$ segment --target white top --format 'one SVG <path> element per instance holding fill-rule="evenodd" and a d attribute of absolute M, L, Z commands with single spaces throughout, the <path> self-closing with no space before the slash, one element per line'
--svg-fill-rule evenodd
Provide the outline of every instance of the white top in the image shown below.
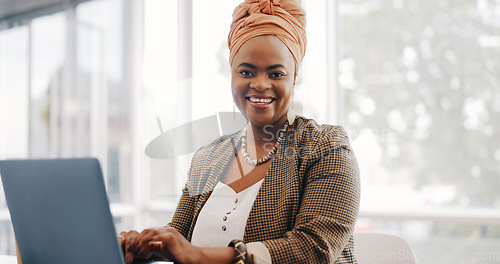
<path fill-rule="evenodd" d="M 252 206 L 263 181 L 263 179 L 249 187 L 241 192 L 237 193 L 229 186 L 219 181 L 215 187 L 212 193 L 200 212 L 193 231 L 191 242 L 193 245 L 203 247 L 226 247 L 232 239 L 238 239 L 243 240 L 244 232 L 247 220 Z"/>
<path fill-rule="evenodd" d="M 215 187 L 212 193 L 200 212 L 192 236 L 191 243 L 196 246 L 205 247 L 226 247 L 232 239 L 238 239 L 243 240 L 244 232 L 249 214 L 264 178 L 258 182 L 237 194 L 230 186 L 219 181 Z M 271 256 L 266 246 L 260 242 L 246 243 L 248 254 L 253 256 L 254 264 L 266 264 L 271 263 Z"/>

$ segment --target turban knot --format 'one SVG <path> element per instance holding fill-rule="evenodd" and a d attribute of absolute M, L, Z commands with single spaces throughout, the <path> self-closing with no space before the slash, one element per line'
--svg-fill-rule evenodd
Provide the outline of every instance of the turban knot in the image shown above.
<path fill-rule="evenodd" d="M 259 1 L 251 1 L 249 4 L 249 9 L 248 13 L 252 14 L 253 13 L 261 13 L 270 15 L 274 15 L 274 6 L 281 7 L 281 5 L 278 0 L 263 0 Z"/>
<path fill-rule="evenodd" d="M 233 14 L 233 18 L 228 39 L 228 44 L 230 51 L 230 64 L 232 64 L 234 57 L 237 52 L 246 41 L 254 37 L 264 35 L 274 35 L 280 39 L 290 51 L 294 59 L 296 72 L 305 54 L 307 44 L 305 26 L 305 13 L 296 0 L 246 0 L 236 7 Z"/>

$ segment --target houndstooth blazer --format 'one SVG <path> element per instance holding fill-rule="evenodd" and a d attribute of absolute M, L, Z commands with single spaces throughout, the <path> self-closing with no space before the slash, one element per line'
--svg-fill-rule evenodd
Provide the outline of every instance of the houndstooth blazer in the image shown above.
<path fill-rule="evenodd" d="M 273 263 L 356 263 L 353 254 L 353 240 L 352 235 L 359 207 L 360 189 L 358 166 L 346 133 L 341 126 L 319 125 L 314 120 L 298 117 L 293 125 L 288 129 L 267 173 L 249 215 L 245 229 L 244 242 L 262 242 L 269 250 Z M 169 224 L 190 240 L 199 213 L 218 181 L 224 174 L 240 144 L 242 134 L 239 132 L 229 136 L 224 136 L 207 146 L 202 148 L 195 153 L 188 174 L 187 182 L 172 220 Z"/>

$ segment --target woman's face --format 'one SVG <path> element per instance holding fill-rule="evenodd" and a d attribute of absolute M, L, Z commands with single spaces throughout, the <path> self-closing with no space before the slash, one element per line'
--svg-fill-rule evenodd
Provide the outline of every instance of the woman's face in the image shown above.
<path fill-rule="evenodd" d="M 252 125 L 256 127 L 263 127 L 267 125 L 283 125 L 286 119 L 286 114 L 293 95 L 293 88 L 295 80 L 295 67 L 293 57 L 288 49 L 276 36 L 270 35 L 265 35 L 252 38 L 245 42 L 236 54 L 231 67 L 232 71 L 232 79 L 231 83 L 233 99 L 236 105 L 239 109 L 249 120 Z"/>

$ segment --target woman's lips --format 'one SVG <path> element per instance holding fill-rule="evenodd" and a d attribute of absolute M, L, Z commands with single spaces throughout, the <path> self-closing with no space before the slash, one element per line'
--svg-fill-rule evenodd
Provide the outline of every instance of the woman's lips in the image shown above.
<path fill-rule="evenodd" d="M 271 97 L 245 97 L 245 98 L 249 103 L 252 107 L 259 109 L 266 109 L 277 99 L 275 99 Z"/>

